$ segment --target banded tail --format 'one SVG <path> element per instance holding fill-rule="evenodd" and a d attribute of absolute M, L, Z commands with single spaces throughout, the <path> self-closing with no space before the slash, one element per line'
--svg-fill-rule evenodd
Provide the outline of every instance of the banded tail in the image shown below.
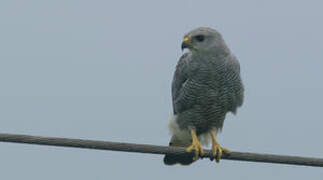
<path fill-rule="evenodd" d="M 195 156 L 191 153 L 185 153 L 183 154 L 174 155 L 172 154 L 167 154 L 165 155 L 163 160 L 165 165 L 173 165 L 178 164 L 185 165 L 189 165 L 194 162 L 193 157 Z M 174 141 L 174 136 L 173 136 L 170 141 L 169 146 L 186 147 L 190 144 L 190 141 L 187 142 L 189 143 L 184 143 L 180 141 Z"/>

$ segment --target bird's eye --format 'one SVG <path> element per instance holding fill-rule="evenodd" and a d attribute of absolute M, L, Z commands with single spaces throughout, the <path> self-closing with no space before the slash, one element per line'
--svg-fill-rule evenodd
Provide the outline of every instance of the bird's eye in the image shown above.
<path fill-rule="evenodd" d="M 201 35 L 197 35 L 196 37 L 195 35 L 195 39 L 200 42 L 204 41 L 205 37 L 206 36 Z"/>

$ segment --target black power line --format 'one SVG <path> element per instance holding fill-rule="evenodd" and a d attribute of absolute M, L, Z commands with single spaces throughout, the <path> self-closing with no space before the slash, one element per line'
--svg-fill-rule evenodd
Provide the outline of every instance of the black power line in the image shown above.
<path fill-rule="evenodd" d="M 173 154 L 179 154 L 186 153 L 186 149 L 178 147 L 172 147 L 152 145 L 141 144 L 125 143 L 116 142 L 100 141 L 93 140 L 75 139 L 66 138 L 48 137 L 36 136 L 24 135 L 12 134 L 0 133 L 0 141 L 3 142 L 22 143 L 44 145 L 54 146 L 69 147 L 104 150 L 118 151 L 129 152 L 148 153 L 155 154 L 164 154 L 168 153 Z M 245 161 L 256 162 L 275 163 L 297 165 L 323 167 L 323 158 L 315 158 L 305 157 L 291 156 L 279 155 L 265 154 L 255 153 L 237 152 L 233 152 L 230 154 L 223 154 L 222 159 L 233 160 Z M 203 157 L 209 157 L 209 152 L 211 151 L 206 151 L 206 155 Z"/>

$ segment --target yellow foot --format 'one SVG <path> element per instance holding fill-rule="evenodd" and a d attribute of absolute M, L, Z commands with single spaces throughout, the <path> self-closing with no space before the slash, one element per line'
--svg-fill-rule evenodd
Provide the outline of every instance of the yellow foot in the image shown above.
<path fill-rule="evenodd" d="M 219 163 L 220 160 L 222 156 L 223 152 L 227 154 L 229 154 L 232 152 L 228 149 L 220 146 L 220 144 L 216 141 L 216 137 L 214 133 L 215 132 L 211 132 L 210 134 L 212 139 L 212 147 L 211 152 L 213 157 L 211 157 L 211 161 L 212 160 L 215 158 L 217 163 Z"/>
<path fill-rule="evenodd" d="M 189 146 L 186 150 L 188 152 L 190 152 L 194 151 L 194 155 L 193 160 L 195 161 L 200 157 L 198 156 L 203 156 L 205 153 L 199 141 L 198 140 L 195 130 L 191 129 L 192 143 L 193 144 Z"/>

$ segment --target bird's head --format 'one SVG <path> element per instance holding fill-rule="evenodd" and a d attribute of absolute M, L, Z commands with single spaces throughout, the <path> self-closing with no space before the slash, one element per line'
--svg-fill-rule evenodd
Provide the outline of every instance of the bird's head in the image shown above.
<path fill-rule="evenodd" d="M 193 52 L 209 52 L 218 54 L 221 53 L 226 53 L 226 54 L 230 53 L 230 52 L 225 43 L 220 33 L 217 31 L 213 29 L 205 27 L 201 27 L 193 30 L 186 34 L 184 37 L 181 47 L 183 51 L 186 48 Z"/>

